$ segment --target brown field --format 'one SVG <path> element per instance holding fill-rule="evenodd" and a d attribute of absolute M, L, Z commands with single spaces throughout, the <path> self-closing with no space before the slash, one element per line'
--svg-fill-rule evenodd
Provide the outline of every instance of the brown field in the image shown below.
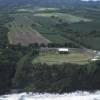
<path fill-rule="evenodd" d="M 39 44 L 44 43 L 45 44 L 49 43 L 49 40 L 48 40 L 41 35 L 40 33 L 36 32 L 17 32 L 13 33 L 12 34 L 10 33 L 11 36 L 9 37 L 11 38 L 10 41 L 11 44 L 15 44 L 28 45 L 34 43 L 38 43 Z M 14 34 L 14 35 L 13 36 L 13 34 Z"/>
<path fill-rule="evenodd" d="M 12 22 L 8 24 L 8 26 L 10 30 L 10 32 L 8 34 L 8 38 L 10 43 L 13 44 L 30 45 L 28 44 L 36 43 L 41 44 L 42 43 L 46 44 L 50 42 L 49 40 L 44 37 L 37 31 L 33 29 L 32 28 L 31 26 L 33 22 L 28 17 L 24 15 L 13 15 L 14 18 L 15 16 L 15 20 Z"/>

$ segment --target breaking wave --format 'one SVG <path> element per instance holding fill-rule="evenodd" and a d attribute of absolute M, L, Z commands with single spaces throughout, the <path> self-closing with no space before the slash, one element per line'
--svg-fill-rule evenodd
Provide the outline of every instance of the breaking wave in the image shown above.
<path fill-rule="evenodd" d="M 37 94 L 39 93 L 35 94 L 34 93 L 32 94 L 33 93 L 25 94 L 27 93 L 13 94 L 0 96 L 0 100 L 100 100 L 100 91 L 97 91 L 92 93 L 86 92 L 82 92 L 78 91 L 78 92 L 69 93 L 61 94 L 62 95 L 56 94 L 46 94 L 48 93 L 41 94 Z"/>

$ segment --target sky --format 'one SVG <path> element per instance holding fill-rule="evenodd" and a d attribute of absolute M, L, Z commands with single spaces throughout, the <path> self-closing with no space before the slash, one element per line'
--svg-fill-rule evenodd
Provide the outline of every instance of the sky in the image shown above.
<path fill-rule="evenodd" d="M 81 0 L 84 1 L 100 1 L 100 0 Z"/>

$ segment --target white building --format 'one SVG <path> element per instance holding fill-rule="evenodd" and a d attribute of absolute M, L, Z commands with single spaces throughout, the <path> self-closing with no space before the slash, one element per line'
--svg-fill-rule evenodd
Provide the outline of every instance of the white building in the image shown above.
<path fill-rule="evenodd" d="M 56 50 L 60 53 L 69 53 L 69 49 L 67 48 L 58 48 L 58 50 Z"/>

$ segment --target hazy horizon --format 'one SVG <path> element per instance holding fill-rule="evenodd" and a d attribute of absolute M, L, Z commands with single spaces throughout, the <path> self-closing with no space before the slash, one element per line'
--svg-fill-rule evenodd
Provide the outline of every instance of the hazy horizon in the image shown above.
<path fill-rule="evenodd" d="M 81 0 L 84 1 L 100 1 L 100 0 Z"/>

